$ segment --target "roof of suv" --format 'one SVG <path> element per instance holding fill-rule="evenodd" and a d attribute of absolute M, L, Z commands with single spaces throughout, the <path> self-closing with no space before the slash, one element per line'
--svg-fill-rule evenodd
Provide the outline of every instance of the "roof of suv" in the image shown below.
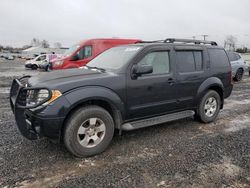
<path fill-rule="evenodd" d="M 198 47 L 203 47 L 205 46 L 207 48 L 219 48 L 223 49 L 223 47 L 218 46 L 216 42 L 212 41 L 204 41 L 198 40 L 180 39 L 165 39 L 167 40 L 151 41 L 140 41 L 135 44 L 131 44 L 128 46 L 133 45 L 138 45 L 146 47 L 147 46 L 163 45 L 166 46 L 181 46 Z"/>

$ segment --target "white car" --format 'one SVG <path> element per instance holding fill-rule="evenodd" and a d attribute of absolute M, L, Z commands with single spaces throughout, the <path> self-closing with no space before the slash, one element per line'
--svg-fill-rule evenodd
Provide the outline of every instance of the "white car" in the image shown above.
<path fill-rule="evenodd" d="M 15 59 L 14 56 L 10 55 L 4 57 L 6 58 L 4 59 L 9 60 L 14 60 Z"/>
<path fill-rule="evenodd" d="M 57 55 L 55 54 L 42 54 L 31 60 L 26 61 L 25 66 L 26 68 L 30 68 L 34 70 L 38 69 L 39 68 L 44 68 L 46 64 L 49 64 L 50 60 L 57 57 Z"/>
<path fill-rule="evenodd" d="M 245 70 L 246 72 L 248 68 L 244 60 L 241 55 L 235 52 L 228 52 L 229 59 L 231 64 L 232 70 L 232 74 L 233 78 L 235 81 L 239 81 L 242 80 L 243 74 L 244 76 Z"/>

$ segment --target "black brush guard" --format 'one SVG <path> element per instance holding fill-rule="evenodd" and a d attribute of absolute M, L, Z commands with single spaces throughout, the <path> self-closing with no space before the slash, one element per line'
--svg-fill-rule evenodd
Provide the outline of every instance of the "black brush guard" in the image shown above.
<path fill-rule="evenodd" d="M 25 111 L 26 102 L 26 98 L 27 90 L 23 89 L 26 87 L 27 87 L 27 79 L 31 76 L 26 76 L 19 79 L 14 79 L 11 86 L 10 95 L 10 102 L 11 108 L 14 114 L 17 126 L 22 135 L 27 138 L 31 140 L 35 140 L 39 138 L 38 134 L 35 131 L 32 127 L 31 125 L 26 118 Z"/>

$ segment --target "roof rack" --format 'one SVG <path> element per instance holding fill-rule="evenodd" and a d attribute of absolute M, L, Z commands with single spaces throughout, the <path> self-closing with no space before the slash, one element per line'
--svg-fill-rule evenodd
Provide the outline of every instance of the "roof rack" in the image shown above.
<path fill-rule="evenodd" d="M 163 41 L 166 43 L 176 43 L 174 42 L 187 43 L 202 44 L 209 44 L 215 46 L 217 46 L 217 43 L 213 41 L 198 40 L 188 39 L 180 39 L 172 38 L 168 38 Z"/>

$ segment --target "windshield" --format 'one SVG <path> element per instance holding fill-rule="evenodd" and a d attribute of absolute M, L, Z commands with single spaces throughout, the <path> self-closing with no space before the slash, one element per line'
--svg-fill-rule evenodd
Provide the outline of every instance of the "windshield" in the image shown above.
<path fill-rule="evenodd" d="M 130 60 L 142 47 L 140 46 L 121 46 L 119 47 L 114 47 L 102 53 L 95 58 L 86 65 L 89 67 L 95 67 L 105 69 L 118 69 L 120 68 Z"/>
<path fill-rule="evenodd" d="M 74 45 L 68 49 L 64 52 L 63 56 L 69 56 L 79 48 L 80 46 L 81 45 L 77 44 L 75 45 Z"/>

